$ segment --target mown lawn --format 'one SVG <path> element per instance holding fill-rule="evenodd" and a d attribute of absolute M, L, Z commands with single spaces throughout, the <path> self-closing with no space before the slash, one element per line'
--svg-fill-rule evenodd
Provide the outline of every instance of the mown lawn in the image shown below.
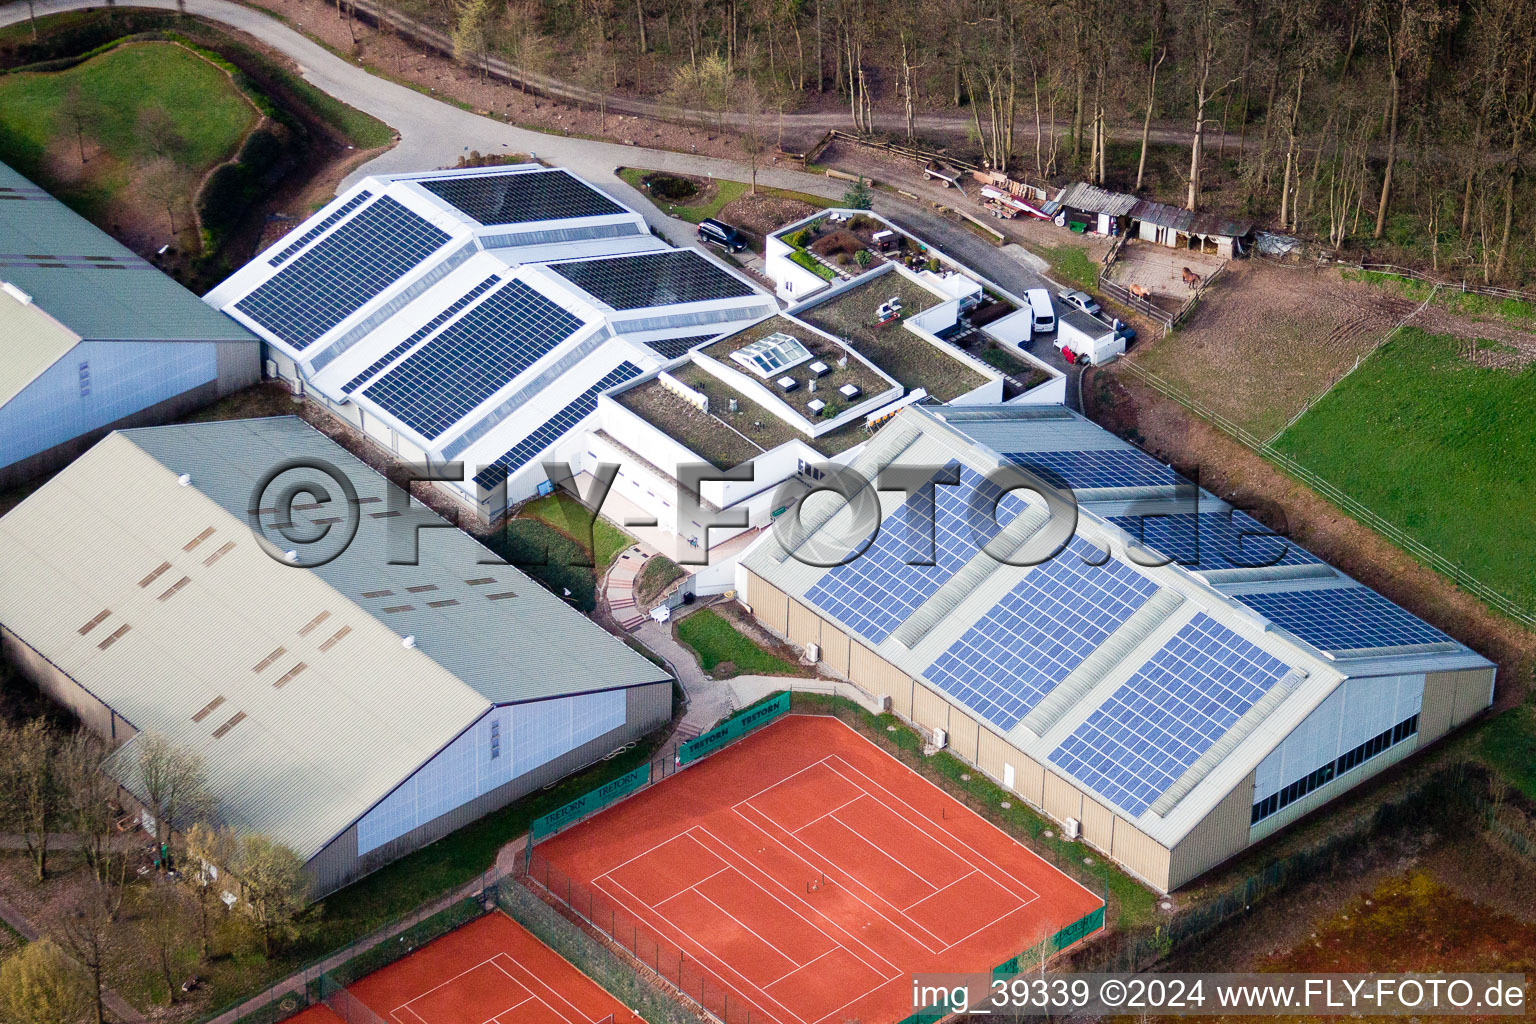
<path fill-rule="evenodd" d="M 528 503 L 496 533 L 479 538 L 492 551 L 585 613 L 595 610 L 597 579 L 617 555 L 634 543 L 632 537 L 598 517 L 594 522 L 590 512 L 569 496 L 559 492 Z"/>
<path fill-rule="evenodd" d="M 1097 286 L 1099 265 L 1084 247 L 1068 243 L 1064 243 L 1038 250 L 1049 262 L 1054 277 L 1063 283 L 1079 289 L 1091 291 Z"/>
<path fill-rule="evenodd" d="M 764 650 L 719 614 L 706 608 L 689 615 L 677 623 L 676 634 L 679 640 L 694 651 L 706 672 L 712 672 L 719 665 L 730 662 L 739 674 L 797 675 L 799 671 L 796 666 L 781 658 Z"/>
<path fill-rule="evenodd" d="M 1461 356 L 1459 339 L 1405 328 L 1381 348 L 1278 439 L 1275 446 L 1498 591 L 1536 612 L 1536 535 L 1529 529 L 1536 485 L 1536 365 L 1516 371 L 1475 366 Z"/>
<path fill-rule="evenodd" d="M 1487 765 L 1501 775 L 1529 799 L 1536 800 L 1536 707 L 1528 703 L 1500 713 L 1478 729 L 1478 754 Z"/>
<path fill-rule="evenodd" d="M 56 72 L 23 72 L 0 75 L 0 159 L 52 190 L 89 217 L 163 157 L 190 181 L 198 180 L 208 169 L 232 155 L 260 115 L 221 69 L 182 46 L 167 41 L 124 44 L 72 68 Z M 83 130 L 86 161 L 81 165 L 79 139 L 68 111 L 72 95 L 77 97 L 86 122 Z M 163 141 L 142 130 L 145 116 L 162 118 L 167 128 Z"/>
<path fill-rule="evenodd" d="M 600 572 L 606 569 L 619 554 L 635 543 L 635 539 L 602 518 L 593 516 L 592 512 L 568 494 L 559 492 L 536 499 L 525 505 L 519 513 L 519 518 L 528 518 L 540 520 L 573 537 L 594 557 L 596 567 Z"/>

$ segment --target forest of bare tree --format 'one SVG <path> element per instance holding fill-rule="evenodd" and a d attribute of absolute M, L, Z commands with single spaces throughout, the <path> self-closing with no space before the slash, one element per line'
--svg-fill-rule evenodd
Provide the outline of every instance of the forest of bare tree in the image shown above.
<path fill-rule="evenodd" d="M 450 26 L 464 50 L 496 53 L 520 67 L 561 77 L 595 92 L 654 97 L 698 109 L 739 110 L 744 97 L 770 114 L 814 111 L 842 116 L 841 128 L 946 145 L 1022 177 L 1055 181 L 1080 178 L 1202 209 L 1219 209 L 1341 249 L 1390 252 L 1488 281 L 1526 278 L 1536 249 L 1536 208 L 1526 171 L 1536 119 L 1536 5 L 1526 0 L 1379 0 L 1342 4 L 1312 0 L 389 0 L 391 6 Z"/>

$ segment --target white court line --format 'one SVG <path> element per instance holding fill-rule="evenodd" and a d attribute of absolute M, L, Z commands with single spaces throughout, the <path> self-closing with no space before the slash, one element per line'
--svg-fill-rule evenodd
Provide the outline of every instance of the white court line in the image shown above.
<path fill-rule="evenodd" d="M 645 857 L 666 845 L 682 838 L 687 838 L 697 843 L 689 834 L 691 828 L 675 834 L 671 837 L 658 843 L 623 862 L 608 869 L 597 877 L 611 876 L 615 872 L 620 870 L 632 863 Z"/>
<path fill-rule="evenodd" d="M 685 942 L 703 951 L 703 955 L 695 954 L 695 959 L 702 961 L 707 958 L 712 960 L 727 972 L 737 977 L 747 989 L 756 990 L 763 1001 L 772 1002 L 800 1024 L 810 1024 L 801 1017 L 743 975 L 717 954 L 675 924 L 664 914 L 651 908 L 614 878 L 607 881 L 622 889 L 648 912 L 660 920 L 661 926 L 681 936 L 674 942 L 680 950 Z M 627 903 L 624 898 L 608 891 L 607 896 L 622 904 Z M 639 919 L 642 912 L 625 907 Z M 596 882 L 606 890 L 606 886 L 600 879 Z M 766 1014 L 772 1019 L 778 1019 Z"/>
<path fill-rule="evenodd" d="M 654 904 L 650 904 L 651 909 L 658 910 L 665 903 L 677 898 L 685 893 L 697 891 L 698 887 L 711 879 L 724 872 L 732 869 L 730 865 L 725 865 L 716 871 L 694 883 L 687 888 L 671 895 Z"/>
<path fill-rule="evenodd" d="M 742 804 L 751 802 L 769 791 L 778 787 L 804 773 L 820 765 L 824 765 L 833 755 L 827 755 L 822 758 L 764 787 L 755 793 L 737 802 L 733 807 L 738 807 Z"/>
<path fill-rule="evenodd" d="M 935 891 L 922 897 L 903 908 L 901 912 L 906 913 L 916 906 L 934 898 L 951 887 L 979 872 L 973 867 L 970 871 L 942 887 L 936 888 Z"/>
<path fill-rule="evenodd" d="M 531 1001 L 538 1001 L 553 1013 L 553 1008 L 539 999 L 531 993 L 525 998 L 486 1019 L 482 1024 L 494 1024 L 500 1016 L 516 1010 L 525 1004 Z"/>
<path fill-rule="evenodd" d="M 791 841 L 799 844 L 822 860 L 818 865 L 790 847 L 786 841 L 772 834 L 759 823 L 741 814 L 742 819 L 757 828 L 791 854 L 814 870 L 824 872 L 828 866 L 844 871 L 848 881 L 862 889 L 903 919 L 898 922 L 859 895 L 847 884 L 842 888 L 872 913 L 903 932 L 921 931 L 941 947 L 937 949 L 914 934 L 907 935 L 929 953 L 943 952 L 942 939 L 908 917 L 882 894 L 835 862 L 818 847 L 791 832 L 771 817 L 753 807 L 752 809 Z"/>
<path fill-rule="evenodd" d="M 953 833 L 942 829 L 943 836 L 936 836 L 925 827 L 919 827 L 918 830 L 937 843 L 952 842 L 964 848 L 974 855 L 973 868 L 977 861 L 990 866 L 1015 885 L 1030 893 L 1035 897 L 1040 896 L 1034 890 L 987 856 Z M 893 801 L 911 812 L 911 817 L 905 819 L 917 826 L 919 822 L 924 826 L 930 824 L 929 819 L 910 804 L 885 787 L 858 768 L 839 756 L 833 754 L 828 760 L 835 759 L 841 762 L 846 768 L 859 776 L 871 786 L 888 796 Z M 1071 880 L 1069 876 L 1050 865 L 1041 858 L 995 826 L 991 826 L 1011 844 L 1017 846 L 1063 877 Z M 964 807 L 962 803 L 946 793 L 914 771 L 913 775 L 934 788 L 948 799 Z M 966 811 L 984 823 L 990 825 L 984 818 L 971 812 L 967 807 Z M 994 875 L 988 875 L 991 879 L 1001 885 L 1005 884 Z M 887 809 L 894 810 L 896 808 L 887 805 Z"/>
<path fill-rule="evenodd" d="M 861 799 L 865 798 L 868 794 L 862 793 L 819 816 L 791 831 L 796 833 L 817 823 L 830 816 L 834 816 L 836 812 Z M 767 812 L 749 803 L 753 810 L 770 817 Z"/>
<path fill-rule="evenodd" d="M 420 992 L 415 996 L 401 1004 L 391 1013 L 396 1014 L 399 1010 L 409 1008 L 411 1004 L 417 1001 L 460 978 L 487 965 L 494 965 L 494 960 L 504 953 L 497 953 L 486 959 L 469 967 L 433 986 Z"/>
<path fill-rule="evenodd" d="M 833 820 L 837 821 L 841 825 L 851 834 L 864 842 L 887 860 L 901 869 L 931 890 L 929 897 L 941 888 L 915 870 L 907 866 L 895 855 L 888 851 L 863 831 L 840 818 L 834 816 Z M 799 838 L 797 829 L 795 837 Z M 815 846 L 815 844 L 807 843 L 809 845 Z M 894 908 L 895 904 L 889 904 Z"/>
<path fill-rule="evenodd" d="M 703 893 L 697 894 L 721 913 L 733 921 L 744 931 L 751 935 L 764 945 L 776 952 L 789 963 L 796 966 L 796 969 L 804 965 L 787 953 L 775 943 L 748 926 L 733 914 Z M 826 937 L 831 941 L 830 937 Z"/>
<path fill-rule="evenodd" d="M 577 1020 L 589 1020 L 577 1006 L 528 968 L 519 962 L 510 954 L 504 952 L 493 958 L 492 963 L 512 980 L 528 990 L 533 998 L 536 998 L 558 1017 L 562 1016 L 552 1003 L 540 996 L 536 995 L 526 981 L 509 971 L 499 962 L 499 958 L 504 958 L 519 970 L 525 973 L 553 996 L 565 1004 L 575 1015 L 571 1020 L 572 1024 Z"/>
<path fill-rule="evenodd" d="M 803 964 L 797 965 L 790 971 L 768 983 L 765 987 L 771 987 L 775 985 L 803 969 L 813 964 L 834 952 L 845 947 L 838 945 L 828 950 Z"/>
<path fill-rule="evenodd" d="M 893 977 L 900 975 L 900 970 L 884 956 L 853 934 L 843 925 L 824 912 L 812 906 L 797 893 L 753 864 L 750 858 L 733 845 L 716 836 L 703 826 L 695 827 L 734 856 L 751 866 L 753 873 L 762 877 L 790 894 L 808 911 L 827 922 L 839 932 L 879 960 L 888 968 L 896 973 Z M 809 920 L 797 909 L 754 880 L 753 876 L 737 868 L 742 875 L 757 884 L 760 889 L 791 912 L 821 930 L 828 938 L 832 936 Z M 785 852 L 818 871 L 823 869 L 814 865 L 756 824 L 743 816 L 743 821 L 759 829 L 767 839 L 779 845 Z M 883 976 L 885 972 L 871 964 L 858 955 L 848 943 L 837 943 L 867 967 Z M 846 891 L 873 913 L 895 927 L 899 926 L 845 887 Z"/>
<path fill-rule="evenodd" d="M 1108 907 L 1102 897 L 1088 888 L 1076 879 L 1050 864 L 1042 856 L 1020 842 L 1001 828 L 979 815 L 975 815 L 984 825 L 992 829 L 1008 843 L 1019 848 L 1039 862 L 1043 866 L 1053 871 L 1058 875 L 1088 894 L 1101 905 Z M 908 769 L 909 773 L 929 787 L 948 799 L 953 800 L 956 798 L 951 796 L 935 783 L 920 774 Z M 850 735 L 858 738 L 863 743 L 871 746 L 875 746 L 850 725 L 835 719 Z M 829 755 L 824 760 L 830 760 L 833 756 L 859 774 L 869 778 L 864 772 L 855 767 L 840 755 Z M 970 848 L 964 841 L 957 839 L 960 843 Z M 886 789 L 877 783 L 873 783 L 879 788 Z M 887 754 L 883 756 L 891 757 Z"/>

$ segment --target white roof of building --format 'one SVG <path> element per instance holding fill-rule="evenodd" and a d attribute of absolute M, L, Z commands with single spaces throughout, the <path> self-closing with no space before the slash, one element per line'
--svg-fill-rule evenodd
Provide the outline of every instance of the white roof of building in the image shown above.
<path fill-rule="evenodd" d="M 901 491 L 879 491 L 881 528 L 865 552 L 840 567 L 818 568 L 847 554 L 868 531 L 851 526 L 852 510 L 826 492 L 810 497 L 800 514 L 820 555 L 803 559 L 786 553 L 772 530 L 742 561 L 748 569 L 844 629 L 871 651 L 972 711 L 987 727 L 1123 815 L 1160 843 L 1173 846 L 1345 678 L 1488 666 L 1487 660 L 1259 524 L 1081 416 L 1059 407 L 960 406 L 904 409 L 882 428 L 852 465 L 868 478 L 887 466 L 949 468 L 959 485 L 937 486 L 934 528 L 909 520 Z M 1073 490 L 1077 509 L 1058 495 L 989 489 L 986 475 L 1001 470 Z"/>
<path fill-rule="evenodd" d="M 665 674 L 459 530 L 455 530 L 415 501 L 399 515 L 390 515 L 384 479 L 307 424 L 292 417 L 141 429 L 113 433 L 0 520 L 0 623 L 141 732 L 158 732 L 204 755 L 210 791 L 230 825 L 271 834 L 308 859 L 494 705 L 664 681 Z M 277 538 L 278 489 L 296 480 L 319 481 L 334 499 L 320 505 L 300 495 L 292 513 L 301 534 L 346 530 L 350 507 L 339 478 L 357 492 L 357 535 L 336 558 L 310 569 L 288 564 L 267 555 L 247 521 L 256 484 L 274 467 L 293 458 L 341 476 L 294 470 L 261 493 L 263 534 Z M 108 765 L 125 785 L 136 786 L 132 741 Z"/>
<path fill-rule="evenodd" d="M 642 216 L 568 171 L 527 164 L 364 178 L 205 296 L 207 300 L 294 360 L 310 386 L 334 403 L 354 403 L 438 460 L 464 460 L 471 476 L 494 477 L 493 464 L 508 465 L 539 440 L 541 450 L 582 419 L 571 412 L 595 404 L 583 396 L 600 382 L 612 386 L 657 368 L 695 344 L 776 310 L 775 301 L 752 282 L 694 249 L 674 249 L 651 233 Z"/>

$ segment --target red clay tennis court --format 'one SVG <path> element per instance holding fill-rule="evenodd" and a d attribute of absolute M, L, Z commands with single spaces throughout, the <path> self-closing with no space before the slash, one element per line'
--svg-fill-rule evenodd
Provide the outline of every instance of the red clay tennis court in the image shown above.
<path fill-rule="evenodd" d="M 838 1024 L 851 1019 L 873 1024 L 897 1021 L 910 1015 L 913 972 L 987 971 L 1101 906 L 1102 900 L 834 718 L 790 715 L 537 847 L 528 878 L 556 895 L 626 946 L 625 932 L 649 930 L 677 954 L 677 971 L 703 970 L 728 992 L 731 1019 L 776 1024 Z M 671 975 L 668 957 L 658 947 L 659 973 Z M 635 956 L 649 962 L 644 941 L 635 940 Z"/>
<path fill-rule="evenodd" d="M 640 1018 L 504 914 L 494 911 L 432 942 L 411 955 L 350 985 L 349 992 L 389 1024 L 641 1024 Z M 343 1024 L 343 1019 L 324 1006 L 315 1006 L 291 1019 L 287 1024 Z"/>

